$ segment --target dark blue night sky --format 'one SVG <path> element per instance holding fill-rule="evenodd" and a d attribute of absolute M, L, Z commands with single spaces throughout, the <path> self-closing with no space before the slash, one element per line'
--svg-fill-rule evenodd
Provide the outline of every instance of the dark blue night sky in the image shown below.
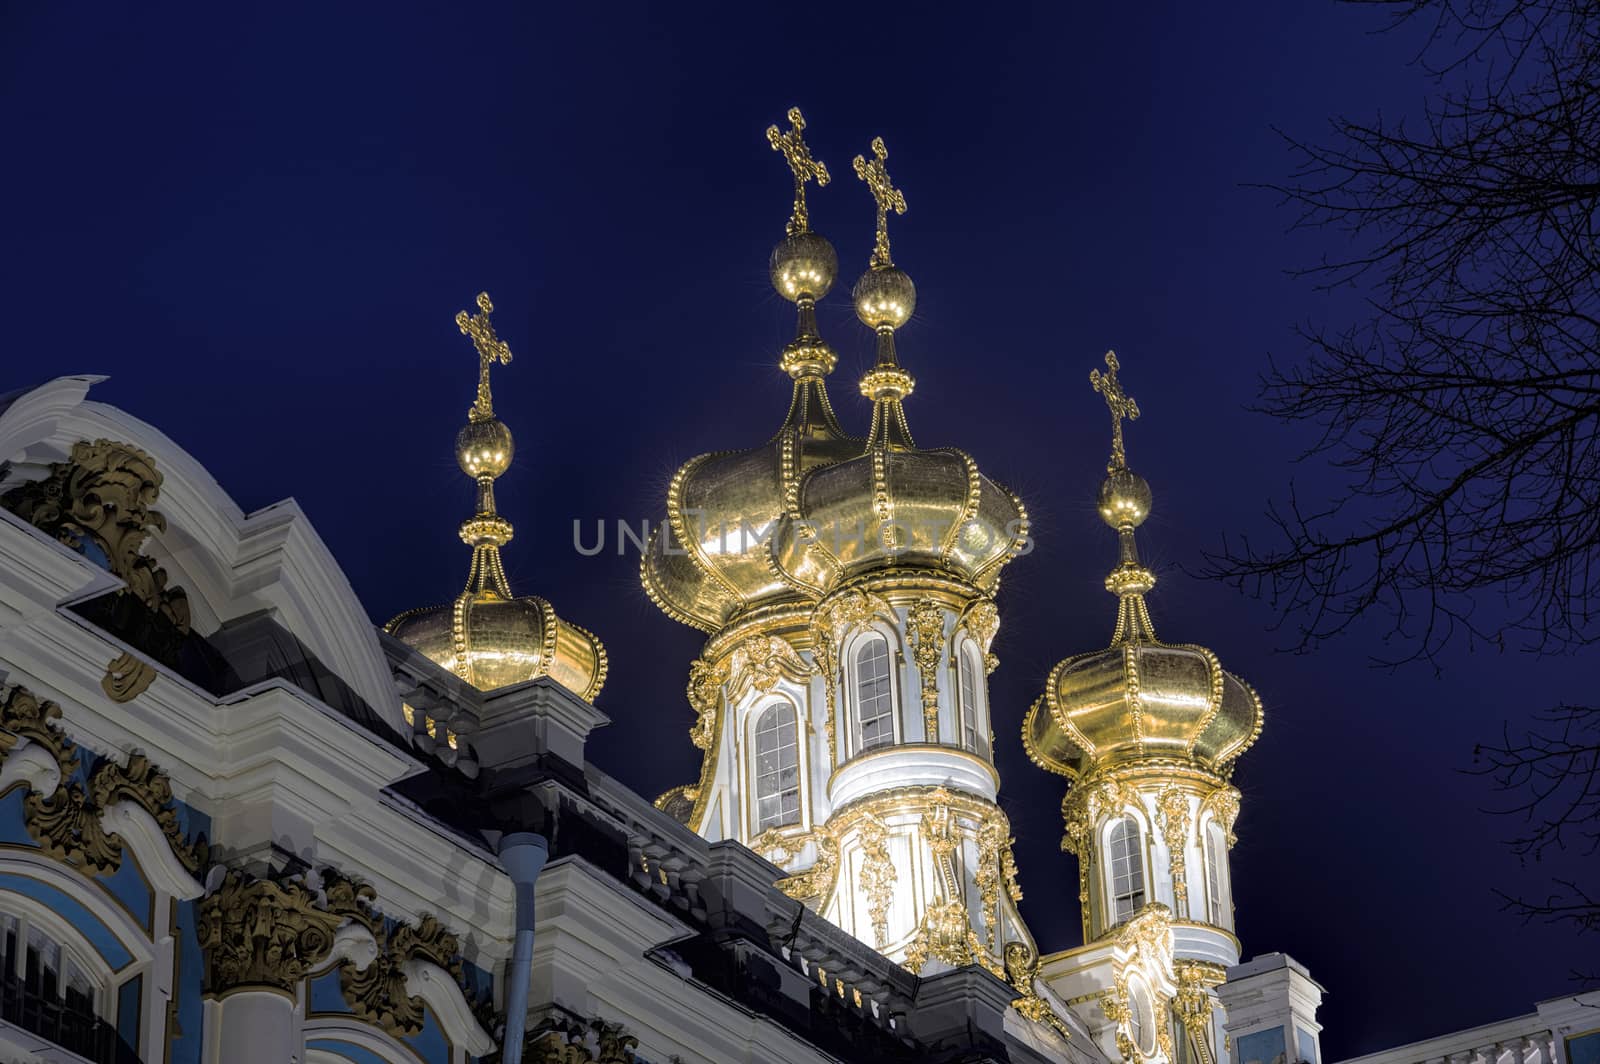
<path fill-rule="evenodd" d="M 1592 689 L 1581 660 L 1456 650 L 1433 670 L 1374 671 L 1367 661 L 1386 650 L 1374 628 L 1306 657 L 1285 654 L 1269 608 L 1185 573 L 1227 532 L 1264 534 L 1263 505 L 1291 482 L 1311 498 L 1336 486 L 1324 466 L 1290 461 L 1311 436 L 1243 411 L 1268 356 L 1298 358 L 1295 324 L 1342 321 L 1359 307 L 1285 274 L 1319 256 L 1335 234 L 1284 234 L 1292 218 L 1248 183 L 1282 180 L 1293 163 L 1273 128 L 1319 137 L 1332 114 L 1414 113 L 1428 85 L 1407 63 L 1419 43 L 1361 8 L 1307 3 L 973 6 L 946 17 L 923 5 L 288 6 L 6 5 L 0 15 L 0 109 L 5 126 L 0 391 L 59 373 L 109 373 L 95 394 L 153 422 L 202 460 L 247 511 L 292 494 L 309 513 L 375 620 L 456 594 L 468 564 L 455 527 L 473 505 L 450 444 L 472 398 L 476 358 L 451 318 L 485 288 L 517 360 L 495 376 L 496 409 L 516 433 L 518 459 L 497 494 L 518 535 L 505 554 L 512 583 L 602 636 L 614 666 L 600 705 L 614 720 L 590 745 L 592 760 L 652 796 L 695 775 L 683 681 L 701 638 L 655 611 L 638 586 L 635 554 L 578 555 L 572 525 L 659 519 L 670 473 L 693 454 L 764 441 L 784 416 L 790 386 L 776 365 L 794 316 L 766 282 L 766 260 L 790 210 L 789 174 L 762 134 L 796 103 L 835 182 L 812 198 L 813 225 L 840 249 L 842 282 L 820 309 L 823 332 L 843 356 L 831 392 L 849 427 L 864 432 L 868 409 L 854 387 L 872 352 L 846 294 L 870 254 L 872 202 L 848 165 L 879 134 L 911 210 L 892 225 L 895 259 L 919 285 L 918 317 L 900 334 L 900 356 L 919 383 L 906 411 L 921 445 L 960 445 L 1029 503 L 1039 548 L 1007 569 L 993 693 L 1005 806 L 1016 829 L 1026 917 L 1046 951 L 1078 943 L 1075 867 L 1058 849 L 1063 782 L 1028 765 L 1015 730 L 1056 659 L 1106 644 L 1116 610 L 1100 583 L 1116 552 L 1092 505 L 1107 452 L 1108 418 L 1085 377 L 1112 346 L 1145 416 L 1129 430 L 1129 459 L 1156 491 L 1141 547 L 1162 581 L 1150 600 L 1159 634 L 1208 645 L 1263 694 L 1267 729 L 1243 762 L 1234 891 L 1245 953 L 1290 952 L 1326 986 L 1324 1050 L 1330 1060 L 1521 1012 L 1574 987 L 1567 973 L 1588 960 L 1566 930 L 1522 923 L 1501 910 L 1492 888 L 1537 894 L 1551 868 L 1521 869 L 1500 843 L 1516 826 L 1482 811 L 1497 798 L 1469 774 L 1473 743 L 1533 711 Z"/>

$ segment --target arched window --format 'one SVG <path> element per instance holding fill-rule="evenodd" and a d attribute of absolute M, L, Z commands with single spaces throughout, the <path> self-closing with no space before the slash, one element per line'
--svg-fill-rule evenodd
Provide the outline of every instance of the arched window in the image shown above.
<path fill-rule="evenodd" d="M 91 1053 L 114 1034 L 102 1018 L 108 1005 L 97 977 L 53 928 L 25 910 L 0 912 L 0 982 L 19 1004 L 22 1026 L 76 1053 Z"/>
<path fill-rule="evenodd" d="M 1113 925 L 1124 923 L 1146 902 L 1141 833 L 1137 822 L 1131 817 L 1121 817 L 1114 821 L 1106 834 L 1111 894 L 1110 911 Z"/>
<path fill-rule="evenodd" d="M 755 729 L 755 789 L 757 805 L 757 832 L 770 828 L 798 823 L 800 819 L 800 773 L 796 715 L 793 707 L 782 701 L 768 707 L 759 717 Z"/>
<path fill-rule="evenodd" d="M 988 740 L 987 731 L 984 727 L 980 704 L 981 681 L 976 652 L 969 644 L 963 648 L 959 656 L 958 672 L 959 676 L 959 705 L 961 721 L 961 741 L 964 749 L 988 756 Z"/>
<path fill-rule="evenodd" d="M 1207 895 L 1209 923 L 1219 927 L 1226 927 L 1227 906 L 1223 891 L 1222 863 L 1224 859 L 1225 840 L 1220 826 L 1211 821 L 1207 826 L 1205 854 Z"/>
<path fill-rule="evenodd" d="M 894 710 L 890 676 L 891 672 L 889 645 L 883 634 L 873 633 L 860 640 L 854 654 L 855 708 L 857 743 L 857 753 L 892 744 L 894 740 L 893 718 Z"/>

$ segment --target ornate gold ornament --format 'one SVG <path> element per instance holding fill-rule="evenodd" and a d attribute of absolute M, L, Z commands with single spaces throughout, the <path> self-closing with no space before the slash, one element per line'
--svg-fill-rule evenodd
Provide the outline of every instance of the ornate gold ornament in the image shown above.
<path fill-rule="evenodd" d="M 840 863 L 840 850 L 837 838 L 831 830 L 823 826 L 812 833 L 809 840 L 815 843 L 817 856 L 810 868 L 779 880 L 776 886 L 791 898 L 810 904 L 819 911 L 824 908 L 836 885 Z"/>
<path fill-rule="evenodd" d="M 1173 783 L 1168 783 L 1158 794 L 1156 800 L 1157 819 L 1163 833 L 1163 839 L 1169 851 L 1169 868 L 1173 883 L 1174 897 L 1182 912 L 1187 912 L 1187 895 L 1185 851 L 1189 827 L 1189 794 Z"/>
<path fill-rule="evenodd" d="M 1201 805 L 1202 813 L 1210 811 L 1213 817 L 1224 829 L 1227 847 L 1231 849 L 1238 840 L 1234 832 L 1234 826 L 1240 811 L 1240 794 L 1237 789 L 1228 784 L 1208 795 Z"/>
<path fill-rule="evenodd" d="M 541 1027 L 524 1035 L 524 1060 L 531 1064 L 634 1064 L 638 1040 L 627 1033 L 622 1025 L 595 1018 L 585 1023 L 578 1021 L 556 1021 L 553 1025 Z"/>
<path fill-rule="evenodd" d="M 768 634 L 755 634 L 740 642 L 731 653 L 727 687 L 729 705 L 736 703 L 751 691 L 770 692 L 784 679 L 803 684 L 813 671 L 788 642 L 779 636 Z"/>
<path fill-rule="evenodd" d="M 435 916 L 425 914 L 415 927 L 405 924 L 390 925 L 385 933 L 382 917 L 371 917 L 364 906 L 349 915 L 371 929 L 380 946 L 378 956 L 362 971 L 346 963 L 341 969 L 340 979 L 343 996 L 356 1016 L 398 1038 L 405 1038 L 419 1033 L 427 1020 L 424 1000 L 406 993 L 405 964 L 414 959 L 426 960 L 447 971 L 459 983 L 462 977 L 459 941 Z M 369 897 L 371 888 L 363 887 Z"/>
<path fill-rule="evenodd" d="M 858 822 L 857 835 L 862 851 L 862 863 L 860 873 L 860 885 L 868 900 L 868 912 L 873 928 L 876 946 L 881 949 L 886 945 L 888 938 L 888 913 L 897 879 L 897 873 L 888 848 L 888 831 L 882 820 L 868 813 Z"/>
<path fill-rule="evenodd" d="M 1174 965 L 1179 987 L 1172 1004 L 1174 1013 L 1195 1045 L 1200 1058 L 1199 1064 L 1214 1064 L 1215 1055 L 1210 1044 L 1210 1020 L 1215 1001 L 1213 990 L 1226 980 L 1226 971 L 1222 966 L 1206 962 L 1190 960 L 1178 960 Z"/>
<path fill-rule="evenodd" d="M 808 835 L 773 827 L 767 829 L 752 839 L 748 845 L 751 850 L 782 866 L 788 864 L 802 851 L 809 840 Z M 777 855 L 775 861 L 772 855 Z"/>
<path fill-rule="evenodd" d="M 699 749 L 709 751 L 714 744 L 717 726 L 717 716 L 722 684 L 726 678 L 726 674 L 704 659 L 698 659 L 691 664 L 687 688 L 687 697 L 698 716 L 690 731 L 691 742 Z"/>
<path fill-rule="evenodd" d="M 0 498 L 0 504 L 72 549 L 81 552 L 91 545 L 104 556 L 107 569 L 127 584 L 118 594 L 136 598 L 159 619 L 153 640 L 166 651 L 162 656 L 176 660 L 176 642 L 190 631 L 191 611 L 184 590 L 169 586 L 166 572 L 141 550 L 151 534 L 167 530 L 164 516 L 150 508 L 158 499 L 163 478 L 149 454 L 129 444 L 101 439 L 74 443 L 67 462 L 50 464 L 46 478 L 19 485 Z M 149 687 L 157 674 L 152 665 L 126 652 L 110 663 L 101 685 L 114 701 L 127 702 Z"/>
<path fill-rule="evenodd" d="M 939 743 L 938 722 L 938 670 L 944 659 L 944 612 L 933 600 L 921 600 L 914 604 L 908 612 L 907 624 L 912 641 L 913 658 L 918 668 L 921 681 L 921 699 L 925 722 L 927 742 Z"/>
<path fill-rule="evenodd" d="M 887 213 L 905 214 L 907 204 L 902 191 L 894 187 L 886 169 L 887 150 L 881 137 L 875 137 L 870 144 L 873 157 L 870 161 L 860 155 L 854 158 L 853 167 L 858 177 L 866 183 L 876 202 L 876 221 L 874 250 L 871 259 L 871 266 L 880 270 L 893 267 L 887 228 Z"/>
<path fill-rule="evenodd" d="M 981 599 L 970 604 L 963 613 L 959 625 L 966 629 L 983 654 L 986 673 L 992 674 L 999 664 L 998 659 L 990 650 L 1000 624 L 999 610 L 992 599 Z"/>
<path fill-rule="evenodd" d="M 62 717 L 58 704 L 39 699 L 23 686 L 13 686 L 0 703 L 0 759 L 23 738 L 47 751 L 57 763 L 60 783 L 48 797 L 30 791 L 23 800 L 25 824 L 46 855 L 95 875 L 110 875 L 120 867 L 123 854 L 122 838 L 102 827 L 101 815 L 118 801 L 133 801 L 150 814 L 162 831 L 175 855 L 189 872 L 197 872 L 205 863 L 209 849 L 204 841 L 189 842 L 181 829 L 169 778 L 140 753 L 130 754 L 126 766 L 111 758 L 103 760 L 88 781 L 87 789 L 75 780 L 80 764 L 78 749 L 55 722 Z"/>
<path fill-rule="evenodd" d="M 108 664 L 100 686 L 115 703 L 126 703 L 147 690 L 157 676 L 157 670 L 130 652 L 124 652 Z"/>
<path fill-rule="evenodd" d="M 904 966 L 914 974 L 920 973 L 930 956 L 956 967 L 962 967 L 982 958 L 989 967 L 993 962 L 987 959 L 976 934 L 971 929 L 967 909 L 960 900 L 948 898 L 936 901 L 928 906 L 915 937 L 908 950 Z"/>
<path fill-rule="evenodd" d="M 815 181 L 819 188 L 827 186 L 831 179 L 825 164 L 813 158 L 803 139 L 806 122 L 799 108 L 793 106 L 786 114 L 791 127 L 788 133 L 781 132 L 777 125 L 768 126 L 766 134 L 773 149 L 783 155 L 794 176 L 795 192 L 793 212 L 786 228 L 789 237 L 809 232 L 809 217 L 806 203 L 805 186 L 808 181 Z"/>
<path fill-rule="evenodd" d="M 288 993 L 312 970 L 327 959 L 333 947 L 335 933 L 346 916 L 320 908 L 316 894 L 299 881 L 256 879 L 232 870 L 216 890 L 201 902 L 198 934 L 205 957 L 206 994 L 217 997 L 240 987 L 270 987 Z"/>
<path fill-rule="evenodd" d="M 1010 845 L 1008 826 L 997 811 L 997 815 L 986 819 L 980 826 L 977 836 L 978 859 L 974 874 L 982 905 L 982 915 L 987 932 L 987 943 L 990 953 L 998 949 L 999 922 L 999 899 L 1002 876 L 1002 854 Z"/>
<path fill-rule="evenodd" d="M 1064 1038 L 1069 1040 L 1073 1037 L 1066 1023 L 1037 991 L 1035 984 L 1040 965 L 1038 953 L 1023 941 L 1011 941 L 1004 946 L 1004 976 L 1021 995 L 1011 1004 L 1020 1014 L 1037 1023 L 1047 1024 Z"/>

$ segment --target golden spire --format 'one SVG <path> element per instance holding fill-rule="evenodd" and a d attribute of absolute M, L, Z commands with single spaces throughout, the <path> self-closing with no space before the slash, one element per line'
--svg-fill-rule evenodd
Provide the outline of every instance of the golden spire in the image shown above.
<path fill-rule="evenodd" d="M 1140 413 L 1136 401 L 1123 390 L 1118 375 L 1120 364 L 1114 351 L 1108 351 L 1104 357 L 1107 370 L 1103 375 L 1098 369 L 1092 370 L 1089 377 L 1092 387 L 1104 397 L 1112 418 L 1113 435 L 1111 457 L 1107 469 L 1108 474 L 1127 467 L 1122 423 L 1124 419 L 1131 421 L 1138 420 Z"/>
<path fill-rule="evenodd" d="M 497 337 L 490 319 L 493 305 L 487 292 L 480 292 L 476 301 L 481 313 L 471 317 L 467 311 L 459 311 L 454 319 L 462 334 L 471 338 L 478 353 L 480 366 L 476 401 L 468 413 L 473 422 L 486 421 L 493 417 L 489 367 L 493 363 L 509 364 L 513 356 L 508 345 Z"/>
<path fill-rule="evenodd" d="M 456 456 L 461 469 L 477 483 L 477 512 L 460 526 L 460 538 L 474 550 L 465 591 L 458 602 L 487 592 L 509 599 L 511 594 L 498 550 L 512 538 L 512 525 L 496 512 L 493 482 L 509 468 L 514 452 L 511 432 L 493 413 L 488 369 L 493 362 L 508 364 L 512 356 L 508 345 L 496 336 L 490 318 L 493 307 L 487 292 L 479 294 L 476 301 L 481 313 L 473 317 L 463 310 L 454 318 L 462 334 L 471 338 L 479 356 L 477 399 L 469 411 L 469 420 L 456 437 Z"/>
<path fill-rule="evenodd" d="M 853 167 L 859 178 L 866 182 L 876 201 L 876 238 L 870 265 L 875 268 L 888 268 L 893 266 L 890 250 L 887 227 L 887 217 L 890 210 L 902 215 L 906 212 L 907 204 L 902 191 L 894 187 L 886 169 L 887 152 L 882 137 L 875 137 L 870 146 L 874 157 L 870 162 L 858 154 L 853 161 Z"/>
<path fill-rule="evenodd" d="M 866 183 L 876 202 L 876 238 L 868 271 L 859 279 L 852 293 L 858 317 L 878 334 L 876 365 L 860 381 L 861 394 L 874 401 L 873 419 L 868 438 L 868 450 L 915 449 L 901 402 L 913 392 L 914 378 L 899 366 L 893 335 L 912 315 L 916 300 L 915 288 L 909 276 L 892 264 L 887 231 L 887 214 L 891 209 L 898 214 L 906 212 L 906 197 L 892 183 L 885 166 L 887 153 L 881 136 L 871 141 L 872 161 L 857 155 L 852 164 L 858 176 Z"/>
<path fill-rule="evenodd" d="M 1113 438 L 1108 474 L 1100 490 L 1097 506 L 1103 520 L 1119 533 L 1120 563 L 1107 577 L 1105 583 L 1107 590 L 1119 596 L 1118 619 L 1112 645 L 1156 640 L 1143 595 L 1154 587 L 1156 580 L 1154 574 L 1139 562 L 1134 531 L 1148 517 L 1153 499 L 1148 483 L 1127 466 L 1122 422 L 1136 420 L 1140 415 L 1137 404 L 1124 390 L 1118 376 L 1120 363 L 1114 351 L 1108 351 L 1104 357 L 1107 372 L 1092 370 L 1089 378 L 1092 387 L 1104 398 L 1112 418 Z"/>
<path fill-rule="evenodd" d="M 766 135 L 773 149 L 782 153 L 793 174 L 795 187 L 793 213 L 785 229 L 790 237 L 809 232 L 809 219 L 804 185 L 813 179 L 819 188 L 828 185 L 831 179 L 825 164 L 813 158 L 802 137 L 806 124 L 799 107 L 791 107 L 786 115 L 792 129 L 784 134 L 775 123 L 767 128 Z"/>

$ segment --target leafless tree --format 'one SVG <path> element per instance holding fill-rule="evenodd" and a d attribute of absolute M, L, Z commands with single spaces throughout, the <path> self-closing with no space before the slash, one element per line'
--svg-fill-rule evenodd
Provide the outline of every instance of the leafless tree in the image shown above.
<path fill-rule="evenodd" d="M 1576 650 L 1600 634 L 1600 243 L 1600 0 L 1365 0 L 1386 9 L 1395 27 L 1427 31 L 1418 61 L 1434 78 L 1432 98 L 1419 118 L 1335 121 L 1326 144 L 1289 139 L 1299 167 L 1277 191 L 1298 210 L 1297 228 L 1324 230 L 1339 250 L 1303 272 L 1319 284 L 1359 292 L 1367 308 L 1349 325 L 1305 328 L 1310 353 L 1298 364 L 1269 368 L 1257 408 L 1284 420 L 1321 428 L 1311 452 L 1346 474 L 1339 494 L 1311 501 L 1293 491 L 1268 512 L 1274 530 L 1267 541 L 1229 540 L 1208 560 L 1208 573 L 1270 600 L 1280 611 L 1296 649 L 1308 649 L 1364 620 L 1382 619 L 1395 662 L 1432 659 L 1453 639 L 1546 653 Z M 1593 707 L 1564 706 L 1479 751 L 1479 768 L 1521 799 L 1530 830 L 1512 846 L 1532 859 L 1576 833 L 1600 845 L 1600 794 L 1595 785 L 1600 716 Z M 1515 900 L 1523 912 L 1600 928 L 1600 909 L 1593 895 L 1572 885 L 1546 901 Z"/>

